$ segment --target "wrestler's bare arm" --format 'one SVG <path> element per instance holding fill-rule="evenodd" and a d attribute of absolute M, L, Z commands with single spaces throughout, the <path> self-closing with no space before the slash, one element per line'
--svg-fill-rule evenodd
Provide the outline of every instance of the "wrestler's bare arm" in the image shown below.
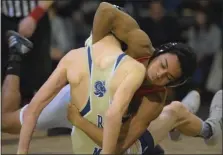
<path fill-rule="evenodd" d="M 135 29 L 139 29 L 139 26 L 135 20 L 130 16 L 122 11 L 119 10 L 115 7 L 109 3 L 105 2 L 101 2 L 95 14 L 93 24 L 93 32 L 92 30 L 93 38 L 93 43 L 94 43 L 100 40 L 110 33 L 111 33 L 111 31 L 121 40 L 125 42 L 127 42 L 127 33 L 132 30 Z"/>
<path fill-rule="evenodd" d="M 122 154 L 132 145 L 133 145 L 140 136 L 145 132 L 149 125 L 151 121 L 152 121 L 158 117 L 162 110 L 164 106 L 164 103 L 165 97 L 161 98 L 156 94 L 151 94 L 146 97 L 144 97 L 142 103 L 139 108 L 136 114 L 132 119 L 130 123 L 130 126 L 128 132 L 124 141 L 117 146 L 117 153 Z"/>
<path fill-rule="evenodd" d="M 139 108 L 137 112 L 130 121 L 130 122 L 131 123 L 127 122 L 123 124 L 124 129 L 127 124 L 128 128 L 128 132 L 126 136 L 125 134 L 125 138 L 124 141 L 119 142 L 116 148 L 116 153 L 121 153 L 121 154 L 127 150 L 143 133 L 147 128 L 148 127 L 150 122 L 156 118 L 162 110 L 164 103 L 166 97 L 166 93 L 165 92 L 160 96 L 156 96 L 156 94 L 152 94 L 147 96 L 143 98 L 143 101 Z M 103 131 L 103 129 L 98 127 L 90 122 L 79 114 L 75 114 L 74 115 L 71 114 L 69 119 L 73 125 L 77 127 L 87 134 L 98 146 L 102 147 Z M 75 113 L 79 111 L 74 107 L 70 107 L 69 112 L 71 113 Z M 74 119 L 75 115 L 78 121 L 73 122 L 72 120 Z"/>
<path fill-rule="evenodd" d="M 94 124 L 89 121 L 85 118 L 81 116 L 79 110 L 73 104 L 69 104 L 68 109 L 68 119 L 71 123 L 72 125 L 81 130 L 89 137 L 99 146 L 102 147 L 103 133 L 103 129 L 101 128 L 99 128 Z"/>
<path fill-rule="evenodd" d="M 145 77 L 145 67 L 141 64 L 136 64 L 128 66 L 132 68 L 129 73 L 123 80 L 122 82 L 117 89 L 112 99 L 112 103 L 106 112 L 105 115 L 104 127 L 103 138 L 102 153 L 106 154 L 115 153 L 116 149 L 117 142 L 119 135 L 122 122 L 122 118 L 125 113 L 134 94 L 138 89 L 142 83 Z"/>
<path fill-rule="evenodd" d="M 67 81 L 67 77 L 66 73 L 67 67 L 67 57 L 69 57 L 70 56 L 65 56 L 60 62 L 55 70 L 44 84 L 35 95 L 28 106 L 26 111 L 24 113 L 24 122 L 21 129 L 18 149 L 18 153 L 21 154 L 27 154 L 30 142 L 32 135 L 34 129 L 39 116 L 44 107 L 51 101 L 62 88 L 66 85 Z"/>
<path fill-rule="evenodd" d="M 131 16 L 124 12 L 118 9 L 109 3 L 103 2 L 99 5 L 94 18 L 93 26 L 93 30 L 92 34 L 93 38 L 93 43 L 97 42 L 103 38 L 111 32 L 119 39 L 128 45 L 128 48 L 126 52 L 129 55 L 134 58 L 137 58 L 145 56 L 151 56 L 154 50 L 152 46 L 151 42 L 148 36 L 145 32 L 141 30 L 138 24 Z"/>

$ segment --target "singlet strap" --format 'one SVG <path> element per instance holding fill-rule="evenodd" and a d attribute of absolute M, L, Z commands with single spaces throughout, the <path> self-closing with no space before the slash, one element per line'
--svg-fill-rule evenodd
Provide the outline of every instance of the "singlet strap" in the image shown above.
<path fill-rule="evenodd" d="M 115 70 L 121 61 L 124 57 L 125 56 L 127 55 L 124 53 L 123 53 L 119 55 L 116 61 L 114 69 Z"/>
<path fill-rule="evenodd" d="M 91 76 L 92 66 L 92 57 L 91 53 L 92 55 L 91 48 L 90 46 L 87 46 L 87 51 L 88 59 L 89 71 Z"/>

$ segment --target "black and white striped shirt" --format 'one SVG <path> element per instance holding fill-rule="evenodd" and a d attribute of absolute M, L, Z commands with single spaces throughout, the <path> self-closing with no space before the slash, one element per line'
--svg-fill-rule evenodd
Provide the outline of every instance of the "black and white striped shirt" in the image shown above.
<path fill-rule="evenodd" d="M 38 1 L 40 0 L 2 0 L 1 3 L 1 11 L 5 16 L 12 17 L 25 17 L 38 5 Z"/>

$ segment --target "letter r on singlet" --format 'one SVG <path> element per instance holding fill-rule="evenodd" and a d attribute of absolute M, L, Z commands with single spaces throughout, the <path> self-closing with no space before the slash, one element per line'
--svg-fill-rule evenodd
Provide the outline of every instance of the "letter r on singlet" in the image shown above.
<path fill-rule="evenodd" d="M 99 115 L 98 114 L 97 123 L 98 121 L 97 125 L 98 123 L 98 128 L 103 128 L 103 117 Z"/>

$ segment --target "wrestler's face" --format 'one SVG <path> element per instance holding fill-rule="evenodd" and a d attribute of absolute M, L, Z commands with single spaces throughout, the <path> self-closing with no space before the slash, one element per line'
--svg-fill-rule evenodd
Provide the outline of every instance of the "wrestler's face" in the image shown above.
<path fill-rule="evenodd" d="M 159 86 L 164 86 L 170 82 L 174 81 L 180 77 L 181 75 L 181 70 L 180 63 L 177 56 L 174 54 L 169 53 L 165 53 L 158 56 L 154 59 L 151 62 L 148 66 L 147 71 L 147 79 L 151 84 Z"/>

